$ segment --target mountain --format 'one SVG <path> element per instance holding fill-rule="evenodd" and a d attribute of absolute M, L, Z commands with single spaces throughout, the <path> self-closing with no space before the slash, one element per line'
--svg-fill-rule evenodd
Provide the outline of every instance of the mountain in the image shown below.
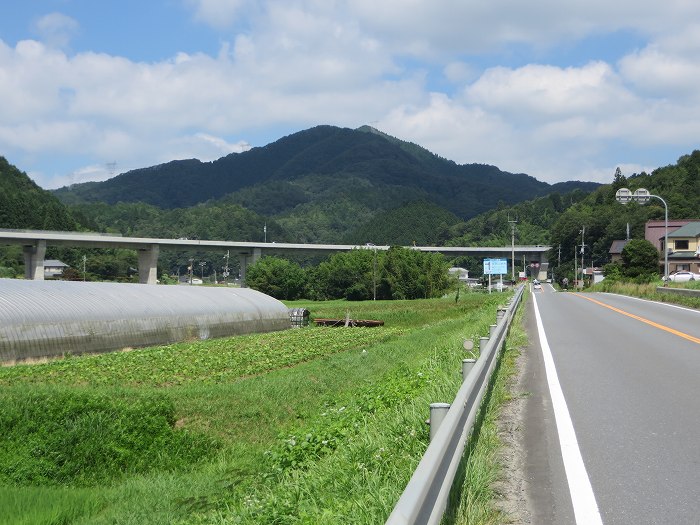
<path fill-rule="evenodd" d="M 130 171 L 103 182 L 78 184 L 56 190 L 54 194 L 66 203 L 103 202 L 113 204 L 120 202 L 142 202 L 166 209 L 187 207 L 222 198 L 262 214 L 282 217 L 295 215 L 311 219 L 315 213 L 304 212 L 322 201 L 324 207 L 338 206 L 361 223 L 378 213 L 410 202 L 421 201 L 432 202 L 465 220 L 497 206 L 499 202 L 510 204 L 550 193 L 552 186 L 527 175 L 504 172 L 494 166 L 475 164 L 460 165 L 440 157 L 417 145 L 401 141 L 366 126 L 355 130 L 330 126 L 318 126 L 282 138 L 270 144 L 241 153 L 231 154 L 212 162 L 201 162 L 195 159 L 175 161 L 152 167 Z M 593 183 L 567 183 L 590 191 Z"/>
<path fill-rule="evenodd" d="M 23 172 L 8 162 L 4 157 L 0 156 L 0 228 L 13 229 L 37 229 L 70 231 L 77 229 L 77 222 L 67 207 L 48 191 L 42 189 L 36 184 Z"/>

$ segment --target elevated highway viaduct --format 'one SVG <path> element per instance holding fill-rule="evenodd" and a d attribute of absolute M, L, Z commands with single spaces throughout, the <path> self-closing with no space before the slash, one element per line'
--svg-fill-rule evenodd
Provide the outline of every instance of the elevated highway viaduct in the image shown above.
<path fill-rule="evenodd" d="M 390 246 L 370 245 L 311 244 L 297 243 L 246 242 L 187 239 L 171 239 L 124 237 L 119 235 L 95 233 L 0 229 L 0 244 L 10 244 L 23 246 L 26 279 L 42 280 L 44 276 L 44 258 L 47 246 L 83 247 L 88 248 L 115 248 L 132 249 L 138 252 L 138 260 L 139 282 L 145 284 L 155 284 L 157 279 L 157 267 L 158 257 L 161 249 L 183 250 L 202 250 L 228 252 L 239 257 L 242 279 L 245 283 L 245 268 L 254 263 L 263 255 L 282 255 L 295 252 L 318 253 L 330 253 L 362 249 L 388 250 Z M 542 263 L 547 261 L 548 246 L 459 247 L 411 246 L 410 248 L 427 252 L 439 252 L 449 257 L 464 256 L 472 256 L 484 258 L 515 258 L 519 261 L 524 257 L 527 263 Z"/>

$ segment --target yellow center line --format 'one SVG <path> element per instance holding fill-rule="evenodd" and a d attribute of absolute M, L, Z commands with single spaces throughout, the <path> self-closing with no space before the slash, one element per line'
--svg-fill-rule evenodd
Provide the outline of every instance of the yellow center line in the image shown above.
<path fill-rule="evenodd" d="M 612 310 L 621 314 L 640 321 L 656 328 L 660 329 L 678 336 L 695 343 L 700 344 L 700 338 L 695 337 L 685 333 L 647 319 L 630 313 L 612 306 L 599 301 L 590 297 L 577 293 L 572 294 Z"/>

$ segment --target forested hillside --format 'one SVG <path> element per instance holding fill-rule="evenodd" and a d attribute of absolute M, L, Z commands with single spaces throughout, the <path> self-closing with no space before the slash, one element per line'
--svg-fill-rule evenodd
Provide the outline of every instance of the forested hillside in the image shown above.
<path fill-rule="evenodd" d="M 622 205 L 615 200 L 615 192 L 622 187 L 632 189 L 644 188 L 666 200 L 670 219 L 700 219 L 700 151 L 696 150 L 690 154 L 682 156 L 676 164 L 656 169 L 651 174 L 643 173 L 626 176 L 619 171 L 611 176 L 611 184 L 599 188 L 561 214 L 551 227 L 550 242 L 553 247 L 550 260 L 557 261 L 560 249 L 563 269 L 568 270 L 573 267 L 574 252 L 580 256 L 581 233 L 585 226 L 584 247 L 585 261 L 590 261 L 598 267 L 609 261 L 608 251 L 613 240 L 625 238 L 628 223 L 632 238 L 644 238 L 644 226 L 647 220 L 664 220 L 664 206 L 657 198 L 644 205 L 633 203 Z"/>
<path fill-rule="evenodd" d="M 313 218 L 319 208 L 333 207 L 366 217 L 419 199 L 435 203 L 465 220 L 494 207 L 500 202 L 510 204 L 548 193 L 551 186 L 527 175 L 503 172 L 494 166 L 474 164 L 460 165 L 440 157 L 416 145 L 403 142 L 366 127 L 355 130 L 330 126 L 318 126 L 280 139 L 270 144 L 243 153 L 231 154 L 216 161 L 204 163 L 194 159 L 178 161 L 128 172 L 101 183 L 78 184 L 55 192 L 66 203 L 93 202 L 143 202 L 167 209 L 191 206 L 229 195 L 230 200 L 259 213 L 282 216 L 298 210 L 305 221 Z M 573 183 L 592 190 L 592 183 Z"/>
<path fill-rule="evenodd" d="M 24 173 L 8 162 L 4 157 L 0 156 L 0 228 L 9 229 L 29 229 L 70 231 L 78 229 L 79 225 L 72 213 L 54 195 L 38 186 Z M 0 246 L 0 277 L 13 277 L 23 271 L 23 255 L 21 246 L 12 245 L 10 246 Z"/>
<path fill-rule="evenodd" d="M 152 204 L 129 202 L 111 205 L 101 202 L 74 204 L 68 207 L 37 186 L 23 173 L 0 157 L 0 227 L 13 228 L 108 231 L 130 236 L 281 242 L 326 242 L 356 244 L 419 245 L 509 245 L 514 224 L 516 244 L 540 244 L 553 246 L 550 258 L 554 267 L 561 258 L 561 272 L 570 271 L 575 252 L 580 256 L 581 232 L 585 227 L 585 261 L 600 267 L 609 261 L 608 249 L 613 240 L 625 237 L 628 223 L 633 237 L 643 238 L 645 221 L 663 218 L 663 205 L 655 199 L 645 206 L 618 204 L 614 198 L 615 191 L 624 186 L 634 189 L 644 187 L 668 201 L 670 218 L 700 218 L 700 151 L 680 158 L 676 164 L 657 169 L 652 174 L 611 174 L 611 184 L 601 186 L 591 193 L 579 189 L 579 183 L 564 183 L 546 187 L 560 191 L 509 206 L 502 200 L 491 210 L 466 220 L 433 201 L 425 185 L 404 186 L 398 184 L 378 186 L 376 182 L 356 174 L 334 177 L 317 173 L 304 175 L 289 162 L 284 169 L 298 174 L 296 178 L 270 180 L 191 207 L 161 208 Z M 98 275 L 127 278 L 135 265 L 135 255 L 129 251 L 103 252 L 90 253 L 91 262 Z M 422 162 L 439 164 L 444 161 L 417 146 L 387 139 L 376 133 L 364 133 L 394 145 L 405 155 L 423 157 Z M 163 268 L 185 267 L 192 253 L 163 253 Z M 21 269 L 21 253 L 17 247 L 2 249 L 0 264 Z M 54 250 L 50 253 L 75 266 L 86 250 Z M 490 193 L 499 197 L 501 186 L 493 185 Z M 463 261 L 463 265 L 478 267 L 477 261 Z M 99 182 L 88 186 L 99 189 Z M 392 177 L 375 177 L 386 181 Z"/>
<path fill-rule="evenodd" d="M 76 220 L 63 204 L 52 194 L 36 185 L 27 175 L 8 162 L 5 158 L 0 156 L 0 228 L 19 229 L 76 230 L 77 225 Z"/>

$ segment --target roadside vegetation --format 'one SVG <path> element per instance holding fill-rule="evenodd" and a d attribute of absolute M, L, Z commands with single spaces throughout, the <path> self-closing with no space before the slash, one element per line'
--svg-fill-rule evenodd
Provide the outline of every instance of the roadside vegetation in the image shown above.
<path fill-rule="evenodd" d="M 648 283 L 638 283 L 610 280 L 606 279 L 587 290 L 589 291 L 614 293 L 642 298 L 650 300 L 681 305 L 687 307 L 700 309 L 700 297 L 693 297 L 657 291 L 657 287 L 663 286 L 663 282 L 660 280 Z M 700 282 L 687 282 L 685 283 L 669 283 L 669 287 L 674 288 L 682 288 L 700 290 Z"/>
<path fill-rule="evenodd" d="M 383 319 L 384 328 L 334 328 L 310 327 L 280 332 L 127 351 L 104 355 L 74 357 L 42 364 L 0 368 L 0 503 L 6 524 L 69 524 L 328 523 L 379 523 L 386 519 L 427 445 L 428 429 L 425 423 L 429 402 L 453 398 L 460 384 L 464 340 L 486 334 L 505 295 L 469 293 L 458 298 L 400 301 L 289 303 L 311 309 L 312 317 L 342 317 Z"/>
<path fill-rule="evenodd" d="M 468 446 L 465 456 L 465 464 L 462 469 L 461 486 L 456 488 L 458 495 L 448 514 L 448 522 L 457 525 L 496 525 L 504 523 L 517 523 L 520 516 L 510 515 L 503 510 L 502 502 L 513 496 L 499 489 L 503 485 L 505 470 L 503 462 L 503 450 L 504 444 L 499 435 L 500 429 L 499 419 L 505 407 L 518 393 L 513 391 L 513 379 L 517 372 L 516 362 L 521 350 L 528 342 L 523 322 L 524 308 L 519 308 L 512 322 L 500 360 L 495 370 L 487 403 L 484 407 L 480 426 Z M 526 301 L 527 291 L 521 301 Z"/>

